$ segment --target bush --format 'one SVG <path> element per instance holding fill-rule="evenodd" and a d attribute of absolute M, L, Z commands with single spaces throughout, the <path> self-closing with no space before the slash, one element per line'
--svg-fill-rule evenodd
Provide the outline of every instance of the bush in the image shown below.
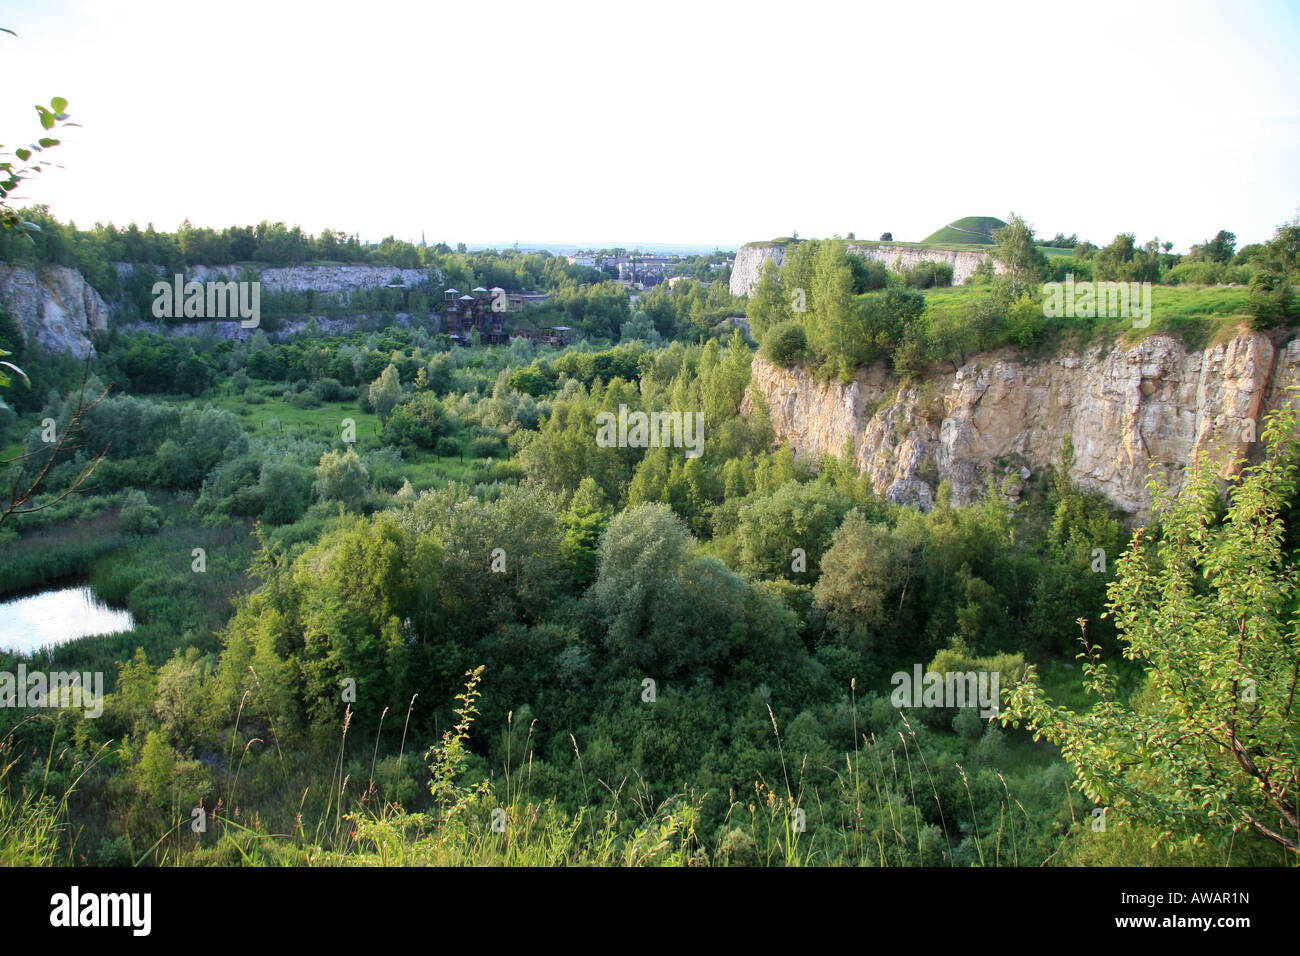
<path fill-rule="evenodd" d="M 904 271 L 904 284 L 909 288 L 921 289 L 951 286 L 954 273 L 952 266 L 945 262 L 923 261 Z"/>
<path fill-rule="evenodd" d="M 1212 261 L 1193 261 L 1181 263 L 1168 271 L 1163 280 L 1166 284 L 1193 284 L 1206 285 L 1229 284 L 1247 284 L 1251 278 L 1251 268 L 1240 265 L 1232 266 Z"/>
<path fill-rule="evenodd" d="M 1076 282 L 1093 281 L 1093 266 L 1091 262 L 1068 256 L 1059 256 L 1049 260 L 1049 272 L 1048 281 L 1064 282 L 1068 276 L 1072 276 Z"/>
<path fill-rule="evenodd" d="M 1258 329 L 1272 328 L 1287 319 L 1300 315 L 1294 294 L 1286 277 L 1269 269 L 1259 267 L 1250 283 L 1248 310 L 1253 317 L 1252 325 Z"/>
<path fill-rule="evenodd" d="M 1013 341 L 1022 348 L 1027 348 L 1037 342 L 1045 328 L 1046 321 L 1041 304 L 1026 298 L 1018 301 L 1009 308 L 1006 317 L 1007 330 Z"/>
<path fill-rule="evenodd" d="M 486 458 L 495 457 L 503 451 L 503 445 L 499 438 L 484 436 L 479 436 L 472 439 L 470 445 L 470 453 L 473 458 Z"/>
<path fill-rule="evenodd" d="M 120 527 L 125 534 L 141 535 L 153 534 L 161 528 L 161 510 L 151 505 L 145 493 L 137 489 L 133 489 L 126 494 L 125 503 L 120 514 Z"/>
<path fill-rule="evenodd" d="M 507 383 L 511 389 L 521 393 L 530 395 L 537 399 L 551 389 L 551 382 L 541 370 L 531 366 L 516 369 L 510 374 Z"/>
<path fill-rule="evenodd" d="M 790 320 L 780 323 L 769 330 L 763 339 L 762 350 L 764 357 L 778 366 L 789 367 L 806 355 L 807 347 L 807 338 L 804 328 L 798 322 Z"/>
<path fill-rule="evenodd" d="M 848 255 L 848 262 L 853 275 L 854 293 L 861 294 L 886 288 L 888 281 L 888 269 L 884 263 L 873 260 L 867 260 L 857 255 Z"/>
<path fill-rule="evenodd" d="M 322 402 L 328 402 L 339 401 L 345 397 L 345 389 L 337 378 L 326 377 L 318 381 L 312 386 L 312 390 Z"/>
<path fill-rule="evenodd" d="M 259 491 L 263 503 L 262 518 L 272 525 L 288 524 L 298 520 L 306 510 L 310 502 L 313 475 L 310 469 L 291 461 L 274 461 L 268 460 L 262 466 L 259 478 Z"/>

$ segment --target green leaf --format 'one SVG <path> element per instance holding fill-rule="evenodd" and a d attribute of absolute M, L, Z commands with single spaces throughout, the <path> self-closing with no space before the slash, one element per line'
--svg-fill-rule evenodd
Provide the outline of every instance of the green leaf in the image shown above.
<path fill-rule="evenodd" d="M 28 160 L 32 154 L 30 150 L 23 148 L 19 148 L 15 150 L 15 155 L 24 162 Z"/>
<path fill-rule="evenodd" d="M 30 388 L 30 381 L 27 375 L 22 369 L 11 363 L 4 361 L 0 361 L 0 367 L 8 368 L 21 378 L 26 386 Z M 8 384 L 8 377 L 5 376 L 6 380 L 5 384 Z"/>
<path fill-rule="evenodd" d="M 51 101 L 51 107 L 55 113 L 61 113 L 66 109 L 68 102 L 64 97 L 54 97 Z"/>
<path fill-rule="evenodd" d="M 47 148 L 59 145 L 60 140 L 52 138 L 44 137 L 38 140 L 38 142 L 41 147 Z"/>

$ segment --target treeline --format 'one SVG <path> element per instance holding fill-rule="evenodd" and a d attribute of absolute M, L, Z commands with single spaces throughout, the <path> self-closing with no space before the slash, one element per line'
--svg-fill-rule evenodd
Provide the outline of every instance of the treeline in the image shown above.
<path fill-rule="evenodd" d="M 89 230 L 58 222 L 43 205 L 22 210 L 22 217 L 38 226 L 39 230 L 6 230 L 0 233 L 0 261 L 42 265 L 55 264 L 76 267 L 108 301 L 121 301 L 124 281 L 113 263 L 140 265 L 151 283 L 159 270 L 168 275 L 183 272 L 192 265 L 270 267 L 319 262 L 385 265 L 406 269 L 428 269 L 433 277 L 445 278 L 447 286 L 465 291 L 478 285 L 516 290 L 550 291 L 566 285 L 604 282 L 608 277 L 598 270 L 569 264 L 566 259 L 543 252 L 525 253 L 510 249 L 470 253 L 462 242 L 455 249 L 445 243 L 423 246 L 389 237 L 376 244 L 363 244 L 357 236 L 327 230 L 316 236 L 279 222 L 212 230 L 183 223 L 176 232 L 157 231 L 151 223 L 143 230 L 133 223 L 125 227 L 98 223 Z"/>
<path fill-rule="evenodd" d="M 982 290 L 963 296 L 928 295 L 918 290 L 945 285 L 938 278 L 927 280 L 929 269 L 895 273 L 850 253 L 843 239 L 805 241 L 789 246 L 783 266 L 769 261 L 747 304 L 746 316 L 766 358 L 781 366 L 805 363 L 822 376 L 849 379 L 860 368 L 886 359 L 901 376 L 917 376 L 936 363 L 957 369 L 973 354 L 1007 346 L 1030 348 L 1055 331 L 1072 330 L 1089 336 L 1106 327 L 1117 332 L 1132 327 L 1132 316 L 1046 316 L 1043 284 L 1073 275 L 1076 281 L 1152 282 L 1165 284 L 1228 282 L 1249 285 L 1241 305 L 1258 329 L 1300 319 L 1300 306 L 1293 289 L 1300 250 L 1300 219 L 1280 227 L 1271 241 L 1234 251 L 1235 238 L 1225 231 L 1184 257 L 1170 256 L 1155 239 L 1139 248 L 1132 234 L 1122 234 L 1104 249 L 1077 242 L 1073 256 L 1047 258 L 1025 221 L 1012 215 L 1008 226 L 995 232 L 996 242 L 983 266 L 966 281 Z M 1176 322 L 1185 317 L 1162 307 L 1163 322 Z"/>
<path fill-rule="evenodd" d="M 401 312 L 421 316 L 441 312 L 446 289 L 464 293 L 476 287 L 551 293 L 549 302 L 511 313 L 509 324 L 533 330 L 563 325 L 587 339 L 666 341 L 729 334 L 726 317 L 743 314 L 745 304 L 729 295 L 726 270 L 711 270 L 720 255 L 683 260 L 695 276 L 708 280 L 656 286 L 634 311 L 627 291 L 600 269 L 568 264 L 566 257 L 507 249 L 470 252 L 441 243 L 424 248 L 390 238 L 375 246 L 363 246 L 354 236 L 343 239 L 328 230 L 315 237 L 280 223 L 228 228 L 222 232 L 183 225 L 176 233 L 99 224 L 87 231 L 58 222 L 41 206 L 23 212 L 40 230 L 0 233 L 0 260 L 36 266 L 54 264 L 76 267 L 123 319 L 153 321 L 154 286 L 161 276 L 184 274 L 190 265 L 231 266 L 227 280 L 255 280 L 260 268 L 322 261 L 385 265 L 428 271 L 426 280 L 404 287 L 357 288 L 345 294 L 262 289 L 259 303 L 265 327 L 274 331 L 278 319 L 290 316 L 319 315 L 328 318 L 364 313 L 390 317 Z M 187 321 L 181 314 L 169 321 Z"/>

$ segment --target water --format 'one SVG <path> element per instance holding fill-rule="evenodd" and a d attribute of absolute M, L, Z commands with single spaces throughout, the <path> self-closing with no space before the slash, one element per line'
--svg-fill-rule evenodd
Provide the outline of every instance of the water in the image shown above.
<path fill-rule="evenodd" d="M 49 590 L 8 601 L 0 605 L 0 650 L 28 653 L 45 646 L 59 644 L 85 636 L 115 633 L 134 629 L 134 620 L 128 611 L 112 608 L 97 598 L 89 586 L 75 586 Z"/>

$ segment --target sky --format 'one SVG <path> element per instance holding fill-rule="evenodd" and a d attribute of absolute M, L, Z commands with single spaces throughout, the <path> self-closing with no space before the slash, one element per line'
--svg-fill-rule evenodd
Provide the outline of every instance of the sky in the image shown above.
<path fill-rule="evenodd" d="M 959 216 L 1019 214 L 1044 237 L 1063 232 L 1104 244 L 1120 231 L 1174 242 L 1178 251 L 1228 228 L 1243 243 L 1265 240 L 1300 208 L 1300 3 L 1040 3 L 674 2 L 627 4 L 523 2 L 334 3 L 0 0 L 0 46 L 6 79 L 0 98 L 0 140 L 7 148 L 42 136 L 33 106 L 62 95 L 75 122 L 49 156 L 60 164 L 20 190 L 23 201 L 46 203 L 62 221 L 221 226 L 271 220 L 380 238 L 457 242 L 694 243 L 723 248 L 788 234 L 917 240 Z"/>

